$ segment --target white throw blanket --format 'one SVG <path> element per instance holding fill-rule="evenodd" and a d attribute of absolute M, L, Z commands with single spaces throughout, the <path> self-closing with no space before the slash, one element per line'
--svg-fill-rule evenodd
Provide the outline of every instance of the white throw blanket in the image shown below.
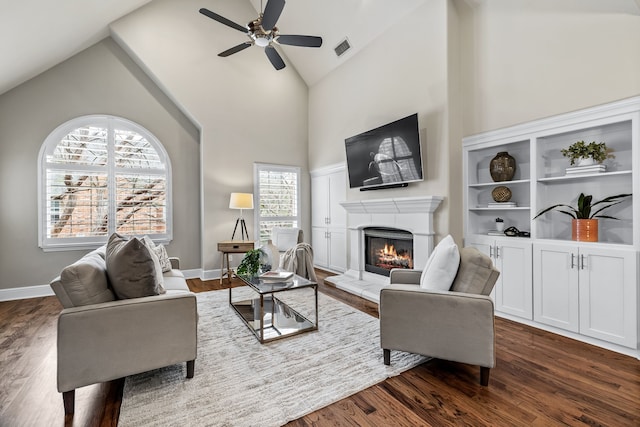
<path fill-rule="evenodd" d="M 317 279 L 313 265 L 313 248 L 307 243 L 298 243 L 297 245 L 289 249 L 282 255 L 280 267 L 284 270 L 293 272 L 298 275 L 315 282 Z"/>

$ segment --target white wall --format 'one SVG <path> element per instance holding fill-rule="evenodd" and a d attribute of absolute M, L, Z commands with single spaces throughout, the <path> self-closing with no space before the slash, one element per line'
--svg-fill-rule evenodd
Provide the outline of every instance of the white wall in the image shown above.
<path fill-rule="evenodd" d="M 462 68 L 464 75 L 464 134 L 468 135 L 629 97 L 640 93 L 640 17 L 637 13 L 608 13 L 598 10 L 597 3 L 572 0 L 492 0 L 477 2 L 472 14 L 466 14 L 462 25 L 464 42 Z"/>
<path fill-rule="evenodd" d="M 447 0 L 430 0 L 420 5 L 373 42 L 312 87 L 309 92 L 309 164 L 311 170 L 332 164 L 345 161 L 345 138 L 417 112 L 421 134 L 425 178 L 423 182 L 411 184 L 406 188 L 362 192 L 350 189 L 347 194 L 348 200 L 425 195 L 441 195 L 449 198 L 449 143 L 457 143 L 448 140 L 447 5 Z M 448 216 L 448 202 L 446 198 L 434 217 L 437 234 L 447 233 L 450 226 Z"/>
<path fill-rule="evenodd" d="M 261 48 L 255 46 L 226 58 L 217 57 L 218 53 L 245 41 L 247 36 L 198 13 L 199 8 L 206 7 L 235 22 L 244 23 L 255 17 L 256 13 L 248 1 L 222 0 L 157 0 L 114 23 L 111 28 L 112 35 L 192 119 L 201 128 L 202 195 L 203 199 L 202 232 L 202 266 L 207 271 L 218 269 L 221 264 L 216 242 L 231 238 L 237 212 L 228 209 L 230 192 L 253 192 L 253 162 L 260 162 L 301 166 L 303 173 L 303 224 L 305 235 L 309 236 L 309 183 L 307 163 L 307 87 L 292 66 L 280 71 L 274 70 Z M 250 235 L 254 233 L 252 213 L 245 213 Z"/>

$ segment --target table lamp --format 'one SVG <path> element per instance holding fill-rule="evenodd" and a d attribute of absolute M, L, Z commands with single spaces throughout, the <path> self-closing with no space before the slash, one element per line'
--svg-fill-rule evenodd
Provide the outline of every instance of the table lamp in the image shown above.
<path fill-rule="evenodd" d="M 249 237 L 245 221 L 243 217 L 243 209 L 253 209 L 253 193 L 231 193 L 229 207 L 231 209 L 240 209 L 240 215 L 236 222 L 232 236 L 232 240 L 233 240 L 239 224 L 240 224 L 242 240 L 244 241 L 246 236 L 246 240 L 249 240 Z"/>

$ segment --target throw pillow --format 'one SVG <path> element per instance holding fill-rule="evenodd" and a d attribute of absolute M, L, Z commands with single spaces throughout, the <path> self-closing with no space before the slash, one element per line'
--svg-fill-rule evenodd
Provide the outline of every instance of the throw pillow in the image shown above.
<path fill-rule="evenodd" d="M 133 238 L 129 240 L 115 233 L 110 236 L 107 246 L 106 257 L 107 274 L 112 288 L 119 299 L 125 299 L 156 295 L 160 294 L 162 290 L 152 252 L 139 238 Z"/>
<path fill-rule="evenodd" d="M 167 272 L 172 270 L 172 266 L 166 249 L 163 244 L 160 244 L 155 246 L 155 252 L 159 259 L 160 265 L 163 273 Z"/>
<path fill-rule="evenodd" d="M 115 300 L 115 297 L 108 285 L 105 260 L 95 251 L 86 255 L 82 258 L 74 263 L 64 268 L 58 279 L 50 284 L 64 308 L 76 307 L 85 305 L 101 303 Z"/>
<path fill-rule="evenodd" d="M 451 235 L 447 235 L 434 249 L 427 262 L 420 279 L 420 287 L 426 289 L 446 291 L 450 289 L 460 264 L 460 254 L 457 246 Z"/>
<path fill-rule="evenodd" d="M 276 239 L 273 242 L 279 251 L 283 252 L 291 248 L 296 246 L 298 244 L 299 228 L 279 228 L 273 237 Z"/>
<path fill-rule="evenodd" d="M 165 247 L 161 244 L 156 245 L 149 236 L 143 236 L 143 242 L 154 252 L 158 259 L 163 273 L 166 272 L 171 271 L 172 267 L 168 254 Z"/>
<path fill-rule="evenodd" d="M 158 257 L 155 251 L 155 243 L 147 236 L 142 237 L 142 243 L 146 246 L 149 251 L 154 264 L 154 268 L 158 285 L 158 291 L 160 295 L 166 293 L 163 282 L 163 274 L 160 262 Z"/>

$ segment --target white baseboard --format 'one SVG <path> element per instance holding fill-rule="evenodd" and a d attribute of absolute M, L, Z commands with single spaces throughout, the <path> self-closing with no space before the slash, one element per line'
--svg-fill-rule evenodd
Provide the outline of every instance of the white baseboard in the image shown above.
<path fill-rule="evenodd" d="M 18 288 L 0 289 L 0 301 L 7 301 L 25 299 L 41 297 L 51 296 L 55 295 L 52 289 L 48 284 L 46 285 L 41 285 L 22 287 Z"/>
<path fill-rule="evenodd" d="M 202 273 L 202 269 L 190 269 L 188 270 L 181 270 L 183 274 L 186 279 L 201 278 Z"/>

